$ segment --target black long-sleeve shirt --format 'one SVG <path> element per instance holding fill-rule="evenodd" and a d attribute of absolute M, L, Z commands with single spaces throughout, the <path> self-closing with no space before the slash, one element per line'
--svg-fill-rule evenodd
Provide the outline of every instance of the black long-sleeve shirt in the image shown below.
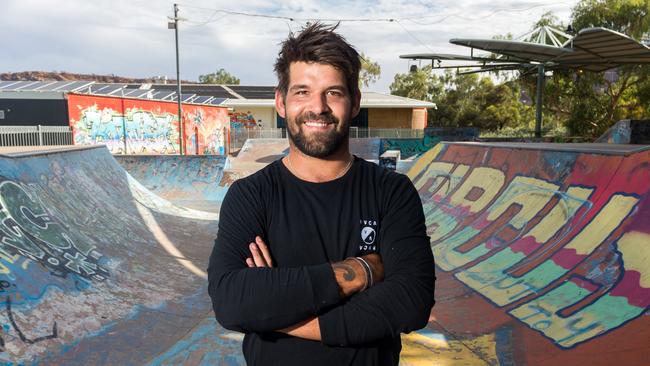
<path fill-rule="evenodd" d="M 219 230 L 208 268 L 209 290 L 216 318 L 225 328 L 246 333 L 243 350 L 248 365 L 397 365 L 401 348 L 400 333 L 418 329 L 426 325 L 434 299 L 434 263 L 426 231 L 421 202 L 415 189 L 407 177 L 384 169 L 356 157 L 353 165 L 342 178 L 322 183 L 306 182 L 292 175 L 279 160 L 247 178 L 236 181 L 230 188 L 220 210 Z M 379 253 L 384 265 L 385 281 L 347 299 L 342 299 L 330 263 L 373 252 Z M 274 332 L 302 321 L 313 316 L 319 316 L 322 342 L 309 341 Z M 251 255 L 248 246 L 258 234 L 269 246 L 276 268 L 248 268 L 244 260 Z"/>

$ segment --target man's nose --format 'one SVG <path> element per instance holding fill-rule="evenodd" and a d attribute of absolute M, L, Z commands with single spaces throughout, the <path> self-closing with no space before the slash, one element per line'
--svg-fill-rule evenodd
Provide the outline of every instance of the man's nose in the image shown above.
<path fill-rule="evenodd" d="M 313 95 L 310 105 L 311 112 L 319 115 L 331 112 L 328 102 L 326 93 L 319 93 Z"/>

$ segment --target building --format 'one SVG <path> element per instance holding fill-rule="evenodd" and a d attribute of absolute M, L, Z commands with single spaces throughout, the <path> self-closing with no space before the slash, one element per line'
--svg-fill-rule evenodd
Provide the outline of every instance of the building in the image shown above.
<path fill-rule="evenodd" d="M 176 102 L 176 86 L 171 84 L 111 84 L 86 81 L 3 81 L 0 84 L 0 125 L 59 125 L 64 126 L 69 124 L 67 94 L 84 94 L 166 102 Z M 229 108 L 230 129 L 255 128 L 263 129 L 286 128 L 284 119 L 277 114 L 274 104 L 275 86 L 214 85 L 198 84 L 182 85 L 182 99 L 184 104 L 225 107 Z M 361 111 L 352 123 L 352 127 L 373 129 L 380 128 L 421 129 L 426 127 L 427 109 L 436 107 L 434 103 L 374 92 L 362 92 Z"/>

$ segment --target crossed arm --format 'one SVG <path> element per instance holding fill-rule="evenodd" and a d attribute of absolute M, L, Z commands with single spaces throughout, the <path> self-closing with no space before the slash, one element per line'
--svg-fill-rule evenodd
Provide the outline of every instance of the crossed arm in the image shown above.
<path fill-rule="evenodd" d="M 335 275 L 336 281 L 340 288 L 341 298 L 349 297 L 371 286 L 369 282 L 366 270 L 358 260 L 349 259 L 332 264 L 332 269 Z M 310 317 L 296 324 L 277 330 L 277 332 L 300 338 L 317 341 L 321 341 L 321 333 L 319 319 L 315 315 Z M 268 247 L 260 236 L 256 236 L 255 241 L 248 245 L 252 256 L 246 258 L 246 263 L 249 268 L 273 268 L 273 261 Z M 370 254 L 362 257 L 366 262 L 372 272 L 373 282 L 381 282 L 384 276 L 383 269 L 383 265 L 380 258 L 377 254 Z"/>
<path fill-rule="evenodd" d="M 381 259 L 375 254 L 375 262 L 382 265 L 385 280 L 366 290 L 360 291 L 364 286 L 361 266 L 351 260 L 334 263 L 311 264 L 298 267 L 274 267 L 266 244 L 262 247 L 254 237 L 266 234 L 264 211 L 251 209 L 260 206 L 253 191 L 241 192 L 238 186 L 233 184 L 222 208 L 219 233 L 208 267 L 209 289 L 216 318 L 225 328 L 246 333 L 280 332 L 297 337 L 318 340 L 330 345 L 344 346 L 361 344 L 388 337 L 398 337 L 400 332 L 408 332 L 426 326 L 433 303 L 434 280 L 433 259 L 426 234 L 419 199 L 415 190 L 395 192 L 399 197 L 382 223 Z M 419 212 L 412 213 L 415 205 L 420 205 Z M 253 247 L 244 243 L 253 241 Z"/>

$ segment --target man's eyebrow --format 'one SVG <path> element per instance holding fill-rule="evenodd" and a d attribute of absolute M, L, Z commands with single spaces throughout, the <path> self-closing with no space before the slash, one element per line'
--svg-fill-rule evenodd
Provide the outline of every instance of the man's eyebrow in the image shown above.
<path fill-rule="evenodd" d="M 348 89 L 343 85 L 334 85 L 327 88 L 329 90 L 342 90 L 344 91 Z"/>
<path fill-rule="evenodd" d="M 289 90 L 293 90 L 308 89 L 308 86 L 304 84 L 297 84 L 290 87 Z"/>

